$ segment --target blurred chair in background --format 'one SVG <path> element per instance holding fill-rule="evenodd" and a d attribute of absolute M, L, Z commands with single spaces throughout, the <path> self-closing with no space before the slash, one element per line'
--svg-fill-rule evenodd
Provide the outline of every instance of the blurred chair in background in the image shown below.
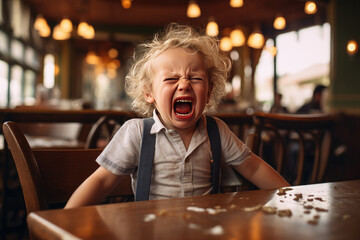
<path fill-rule="evenodd" d="M 294 185 L 314 183 L 323 181 L 328 162 L 332 155 L 332 150 L 334 119 L 332 116 L 320 114 L 308 114 L 304 115 L 286 114 L 256 113 L 254 117 L 255 121 L 255 133 L 257 137 L 252 151 L 257 154 L 270 164 L 292 184 Z"/>

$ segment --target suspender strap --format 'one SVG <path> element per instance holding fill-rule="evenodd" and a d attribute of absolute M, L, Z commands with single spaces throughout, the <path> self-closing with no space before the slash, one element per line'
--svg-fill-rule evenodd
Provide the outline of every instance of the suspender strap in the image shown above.
<path fill-rule="evenodd" d="M 221 141 L 218 127 L 216 122 L 214 118 L 209 116 L 206 116 L 207 122 L 207 129 L 211 147 L 212 155 L 211 165 L 212 185 L 212 192 L 210 193 L 219 193 L 220 183 L 220 171 L 221 149 Z"/>
<path fill-rule="evenodd" d="M 135 201 L 141 201 L 148 200 L 149 197 L 151 180 L 153 160 L 154 158 L 155 146 L 156 134 L 150 134 L 151 127 L 154 123 L 153 118 L 145 118 L 144 121 L 144 125 L 142 141 L 138 170 L 136 192 L 135 197 Z M 208 135 L 210 140 L 212 155 L 211 165 L 211 169 L 212 193 L 219 193 L 220 179 L 220 171 L 221 149 L 221 141 L 218 127 L 215 119 L 209 116 L 206 116 L 207 122 L 207 127 Z"/>
<path fill-rule="evenodd" d="M 144 124 L 142 142 L 137 176 L 137 184 L 136 188 L 135 201 L 141 201 L 148 200 L 149 196 L 151 180 L 153 160 L 154 158 L 155 146 L 156 134 L 150 134 L 151 128 L 154 123 L 154 118 L 144 118 Z"/>

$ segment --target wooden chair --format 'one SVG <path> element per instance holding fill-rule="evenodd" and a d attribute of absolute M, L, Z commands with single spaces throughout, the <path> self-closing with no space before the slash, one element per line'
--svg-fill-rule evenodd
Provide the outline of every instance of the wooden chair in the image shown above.
<path fill-rule="evenodd" d="M 244 142 L 251 149 L 253 149 L 253 144 L 255 140 L 256 135 L 254 133 L 253 116 L 245 113 L 218 113 L 210 115 L 218 118 L 222 120 L 229 126 L 230 130 L 234 132 L 236 136 Z M 226 167 L 222 166 L 221 173 L 222 178 L 221 181 L 221 192 L 232 192 L 246 190 L 252 190 L 257 188 L 239 174 L 231 167 Z"/>
<path fill-rule="evenodd" d="M 3 124 L 3 132 L 9 148 L 14 160 L 23 192 L 27 213 L 34 211 L 63 207 L 65 203 L 80 184 L 93 172 L 99 167 L 95 160 L 102 150 L 96 149 L 89 150 L 85 149 L 54 149 L 32 150 L 24 135 L 15 122 L 7 122 Z M 118 197 L 131 198 L 133 194 L 130 181 L 130 176 L 124 176 L 117 188 L 113 191 L 109 197 Z"/>
<path fill-rule="evenodd" d="M 283 114 L 257 113 L 254 115 L 255 121 L 255 134 L 257 137 L 252 150 L 261 157 L 268 162 L 292 184 L 296 185 L 319 182 L 323 181 L 328 161 L 331 156 L 331 148 L 334 123 L 334 117 L 323 114 Z"/>
<path fill-rule="evenodd" d="M 86 140 L 85 145 L 85 149 L 104 148 L 107 144 L 112 138 L 116 132 L 126 120 L 130 119 L 130 116 L 126 117 L 126 116 L 121 117 L 123 118 L 115 118 L 105 115 L 101 117 L 94 124 L 91 128 Z"/>

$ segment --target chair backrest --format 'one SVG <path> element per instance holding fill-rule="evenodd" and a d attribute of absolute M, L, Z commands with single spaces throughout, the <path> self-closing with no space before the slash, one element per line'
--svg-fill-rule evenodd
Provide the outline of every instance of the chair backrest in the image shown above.
<path fill-rule="evenodd" d="M 232 132 L 240 139 L 246 143 L 251 149 L 254 141 L 254 130 L 253 119 L 252 115 L 244 113 L 217 113 L 210 115 L 220 119 L 224 121 L 229 127 Z M 238 173 L 230 166 L 222 166 L 221 171 L 221 192 L 231 192 L 245 190 L 250 190 L 254 189 L 254 185 L 249 182 Z"/>
<path fill-rule="evenodd" d="M 250 133 L 253 131 L 254 124 L 253 123 L 253 116 L 245 113 L 219 113 L 211 115 L 218 118 L 219 118 L 225 122 L 229 127 L 241 140 L 245 141 Z"/>
<path fill-rule="evenodd" d="M 105 115 L 101 117 L 93 124 L 91 128 L 86 140 L 85 144 L 85 148 L 87 149 L 102 148 L 106 146 L 106 145 L 112 138 L 116 132 L 126 120 L 130 119 L 133 116 L 127 116 L 125 115 L 120 118 L 118 117 L 116 118 Z"/>
<path fill-rule="evenodd" d="M 261 113 L 254 114 L 255 124 L 255 134 L 257 137 L 252 149 L 258 155 L 268 162 L 290 182 L 295 185 L 319 182 L 323 181 L 324 176 L 328 160 L 330 156 L 334 123 L 334 116 L 323 114 L 283 114 Z"/>
<path fill-rule="evenodd" d="M 100 166 L 95 161 L 96 157 L 101 153 L 101 149 L 54 149 L 32 150 L 24 135 L 15 122 L 7 122 L 3 124 L 3 132 L 9 148 L 14 160 L 23 192 L 27 212 L 42 210 L 57 207 L 62 207 L 79 185 L 92 173 Z M 130 176 L 124 176 L 115 190 L 109 195 L 112 197 L 131 197 L 133 194 L 130 181 Z"/>

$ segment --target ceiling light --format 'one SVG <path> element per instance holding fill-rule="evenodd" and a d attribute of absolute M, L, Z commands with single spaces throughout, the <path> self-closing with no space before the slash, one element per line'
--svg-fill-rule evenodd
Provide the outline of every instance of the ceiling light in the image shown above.
<path fill-rule="evenodd" d="M 222 39 L 221 37 L 220 44 L 220 49 L 225 52 L 229 52 L 232 48 L 233 44 L 232 46 L 232 42 L 230 38 L 231 37 L 223 37 Z"/>
<path fill-rule="evenodd" d="M 55 26 L 53 32 L 53 39 L 58 40 L 66 40 L 70 38 L 70 33 L 68 32 L 63 31 L 63 30 L 59 24 Z"/>
<path fill-rule="evenodd" d="M 230 36 L 231 41 L 233 46 L 236 47 L 243 46 L 245 43 L 245 37 L 243 32 L 239 29 L 235 29 L 231 31 Z"/>
<path fill-rule="evenodd" d="M 230 3 L 229 3 L 231 7 L 236 8 L 238 8 L 243 6 L 243 0 L 230 0 Z"/>
<path fill-rule="evenodd" d="M 315 2 L 311 1 L 307 1 L 305 4 L 305 6 L 304 10 L 306 14 L 315 14 L 317 11 L 317 7 Z"/>
<path fill-rule="evenodd" d="M 71 32 L 73 29 L 73 25 L 71 21 L 67 18 L 65 18 L 61 20 L 60 25 L 61 29 L 66 32 Z"/>
<path fill-rule="evenodd" d="M 132 0 L 123 0 L 121 1 L 122 3 L 123 8 L 127 9 L 131 8 L 132 2 Z"/>
<path fill-rule="evenodd" d="M 281 30 L 285 28 L 286 26 L 286 21 L 284 17 L 283 16 L 279 16 L 274 20 L 273 27 L 276 29 Z"/>
<path fill-rule="evenodd" d="M 261 49 L 263 46 L 265 41 L 264 37 L 260 31 L 261 30 L 256 30 L 252 33 L 251 33 L 249 37 L 247 42 L 248 46 L 249 46 L 256 49 Z"/>
<path fill-rule="evenodd" d="M 211 18 L 208 23 L 206 29 L 206 34 L 209 36 L 217 36 L 219 33 L 218 25 L 215 21 L 215 20 Z"/>
<path fill-rule="evenodd" d="M 352 40 L 350 40 L 349 42 L 348 40 L 347 47 L 347 51 L 349 55 L 354 55 L 356 54 L 358 50 L 358 46 L 356 41 Z"/>
<path fill-rule="evenodd" d="M 91 39 L 95 37 L 95 32 L 94 27 L 90 25 L 83 21 L 78 25 L 77 34 L 87 39 Z"/>
<path fill-rule="evenodd" d="M 187 10 L 187 16 L 190 18 L 196 18 L 200 16 L 201 15 L 201 11 L 199 5 L 194 1 L 189 1 L 188 7 Z"/>
<path fill-rule="evenodd" d="M 34 29 L 38 31 L 40 36 L 43 37 L 49 37 L 51 33 L 51 30 L 45 18 L 44 18 L 40 15 L 38 15 L 34 23 Z"/>
<path fill-rule="evenodd" d="M 108 55 L 109 57 L 114 59 L 115 58 L 118 56 L 118 50 L 114 48 L 112 48 L 108 50 Z"/>
<path fill-rule="evenodd" d="M 46 19 L 41 16 L 43 15 L 37 15 L 37 16 L 34 23 L 34 28 L 35 30 L 39 30 L 45 26 L 48 25 Z"/>

